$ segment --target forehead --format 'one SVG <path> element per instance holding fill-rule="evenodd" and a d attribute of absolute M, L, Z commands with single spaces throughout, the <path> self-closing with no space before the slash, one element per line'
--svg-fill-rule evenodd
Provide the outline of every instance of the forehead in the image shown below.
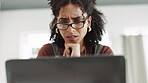
<path fill-rule="evenodd" d="M 75 5 L 70 3 L 70 4 L 67 5 L 62 7 L 61 8 L 59 12 L 59 14 L 58 18 L 71 18 L 82 17 L 86 15 L 84 14 L 83 13 L 80 6 Z"/>

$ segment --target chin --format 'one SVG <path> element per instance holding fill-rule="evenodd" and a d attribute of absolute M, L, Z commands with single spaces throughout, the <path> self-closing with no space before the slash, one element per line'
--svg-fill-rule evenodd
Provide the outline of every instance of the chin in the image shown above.
<path fill-rule="evenodd" d="M 67 41 L 69 42 L 65 42 L 68 43 L 80 43 L 77 41 Z"/>

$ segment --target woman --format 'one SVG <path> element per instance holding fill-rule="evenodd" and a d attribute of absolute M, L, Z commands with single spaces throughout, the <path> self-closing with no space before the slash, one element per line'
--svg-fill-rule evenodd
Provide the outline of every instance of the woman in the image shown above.
<path fill-rule="evenodd" d="M 113 51 L 108 46 L 104 46 L 99 44 L 99 41 L 101 41 L 101 36 L 103 35 L 104 27 L 103 14 L 98 11 L 94 8 L 95 2 L 97 0 L 50 0 L 49 4 L 51 7 L 54 17 L 53 21 L 52 21 L 50 29 L 51 29 L 51 35 L 50 40 L 51 40 L 55 41 L 51 44 L 47 44 L 42 47 L 39 52 L 38 57 L 45 56 L 62 56 L 71 57 L 90 56 L 95 54 L 100 55 L 105 54 L 109 55 L 113 55 Z"/>

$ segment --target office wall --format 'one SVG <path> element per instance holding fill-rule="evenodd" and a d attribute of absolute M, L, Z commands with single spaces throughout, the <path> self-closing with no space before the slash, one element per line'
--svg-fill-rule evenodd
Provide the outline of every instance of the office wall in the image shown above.
<path fill-rule="evenodd" d="M 5 70 L 5 61 L 9 59 L 18 58 L 19 58 L 20 46 L 20 34 L 23 32 L 33 32 L 48 31 L 48 25 L 50 22 L 50 21 L 52 18 L 50 9 L 31 9 L 29 10 L 20 10 L 2 11 L 1 13 L 0 22 L 1 20 L 0 33 L 0 74 L 1 72 L 0 79 L 0 83 L 6 83 Z M 148 26 L 148 10 L 148 5 L 118 5 L 114 6 L 101 6 L 96 8 L 100 9 L 105 14 L 107 22 L 106 26 L 106 30 L 107 30 L 112 44 L 112 48 L 116 55 L 117 54 L 123 54 L 122 44 L 122 40 L 121 35 L 122 35 L 125 28 L 127 27 L 144 26 Z"/>
<path fill-rule="evenodd" d="M 137 30 L 137 29 L 142 27 L 144 26 L 148 26 L 148 15 L 147 17 L 148 13 L 148 5 L 124 5 L 120 6 L 116 5 L 118 6 L 104 6 L 99 8 L 105 13 L 106 18 L 108 22 L 107 23 L 106 28 L 109 33 L 111 41 L 113 47 L 112 47 L 116 55 L 117 54 L 123 54 L 122 43 L 122 37 L 121 37 L 123 34 L 124 30 L 129 30 L 127 29 L 133 28 L 133 32 Z"/>
<path fill-rule="evenodd" d="M 0 83 L 6 83 L 5 80 L 5 61 L 11 59 L 18 59 L 19 57 L 19 52 L 20 34 L 23 32 L 25 32 L 48 31 L 48 27 L 49 21 L 51 18 L 50 10 L 48 9 L 35 9 L 33 10 L 20 10 L 6 11 L 2 11 L 1 17 L 2 25 L 0 28 L 0 74 L 1 72 L 0 79 Z"/>

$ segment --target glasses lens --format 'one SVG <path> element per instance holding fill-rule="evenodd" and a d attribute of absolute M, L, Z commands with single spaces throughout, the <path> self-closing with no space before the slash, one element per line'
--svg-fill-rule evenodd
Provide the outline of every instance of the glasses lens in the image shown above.
<path fill-rule="evenodd" d="M 73 22 L 72 27 L 76 29 L 78 28 L 82 28 L 84 23 L 82 22 L 76 22 L 78 23 L 74 23 Z"/>
<path fill-rule="evenodd" d="M 61 23 L 57 24 L 57 27 L 62 30 L 62 29 L 66 29 L 65 30 L 70 26 L 75 29 L 83 28 L 84 24 L 84 21 L 79 21 L 81 22 L 77 22 L 70 24 L 65 24 Z"/>
<path fill-rule="evenodd" d="M 67 26 L 69 25 L 63 24 L 57 24 L 57 27 L 60 29 L 67 29 Z"/>

